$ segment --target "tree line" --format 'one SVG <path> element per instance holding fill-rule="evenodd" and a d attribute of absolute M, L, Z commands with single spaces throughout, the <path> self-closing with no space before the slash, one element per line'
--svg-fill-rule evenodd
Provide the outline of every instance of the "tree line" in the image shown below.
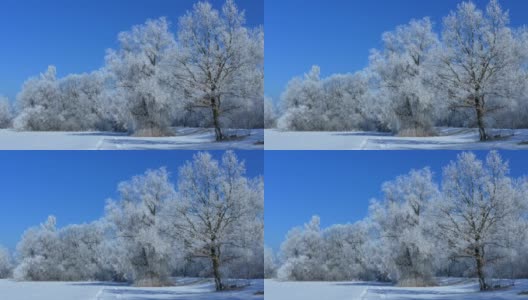
<path fill-rule="evenodd" d="M 219 12 L 209 2 L 199 2 L 179 19 L 176 36 L 170 30 L 170 22 L 165 18 L 150 20 L 118 35 L 119 49 L 108 49 L 105 59 L 105 65 L 99 70 L 84 74 L 74 74 L 58 79 L 55 66 L 50 66 L 46 72 L 25 82 L 13 108 L 9 108 L 7 101 L 0 99 L 0 127 L 12 126 L 19 130 L 52 131 L 76 131 L 91 130 L 128 131 L 139 136 L 156 136 L 171 135 L 170 126 L 214 127 L 216 140 L 225 139 L 223 128 L 263 128 L 263 39 L 263 27 L 249 28 L 245 26 L 245 12 L 239 10 L 233 0 L 227 0 Z"/>
<path fill-rule="evenodd" d="M 383 198 L 371 200 L 368 216 L 364 220 L 351 224 L 338 224 L 324 229 L 320 228 L 320 219 L 316 215 L 305 226 L 291 229 L 282 245 L 277 259 L 269 247 L 265 251 L 265 277 L 278 277 L 282 280 L 326 280 L 330 281 L 365 280 L 391 281 L 401 286 L 424 286 L 435 285 L 435 276 L 478 277 L 480 290 L 493 289 L 493 278 L 504 279 L 528 278 L 528 260 L 526 256 L 528 249 L 528 180 L 510 176 L 508 163 L 496 152 L 492 150 L 484 160 L 479 160 L 473 153 L 467 152 L 459 154 L 456 160 L 444 167 L 440 186 L 434 179 L 434 175 L 429 168 L 414 170 L 382 185 Z"/>
<path fill-rule="evenodd" d="M 244 162 L 240 161 L 233 152 L 227 150 L 219 162 L 206 152 L 199 153 L 179 169 L 177 181 L 173 183 L 167 170 L 163 168 L 148 171 L 118 185 L 119 198 L 107 200 L 104 217 L 89 224 L 76 224 L 57 229 L 55 216 L 51 216 L 42 225 L 26 230 L 17 246 L 13 259 L 5 249 L 0 248 L 0 278 L 11 277 L 17 280 L 38 281 L 78 281 L 87 280 L 126 281 L 138 286 L 162 286 L 171 284 L 170 276 L 213 277 L 217 291 L 226 289 L 225 278 L 263 278 L 263 181 L 262 177 L 248 178 L 245 174 Z"/>
<path fill-rule="evenodd" d="M 302 77 L 292 78 L 281 96 L 278 112 L 269 99 L 265 104 L 266 126 L 289 130 L 309 131 L 316 130 L 367 130 L 390 131 L 402 136 L 425 136 L 434 135 L 434 126 L 474 127 L 479 129 L 480 140 L 486 140 L 492 137 L 489 133 L 488 127 L 517 128 L 527 128 L 528 110 L 528 31 L 526 27 L 512 28 L 509 24 L 509 13 L 501 8 L 497 0 L 491 0 L 484 11 L 471 2 L 463 2 L 443 20 L 440 35 L 435 32 L 433 23 L 430 18 L 418 19 L 397 27 L 394 31 L 384 33 L 382 37 L 382 49 L 371 50 L 368 67 L 354 74 L 338 74 L 321 79 L 319 66 L 315 66 Z"/>

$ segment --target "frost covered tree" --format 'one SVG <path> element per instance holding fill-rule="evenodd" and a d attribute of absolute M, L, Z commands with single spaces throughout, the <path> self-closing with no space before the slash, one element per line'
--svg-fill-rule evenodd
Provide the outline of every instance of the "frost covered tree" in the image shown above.
<path fill-rule="evenodd" d="M 61 276 L 61 280 L 71 281 L 92 280 L 113 280 L 110 270 L 105 264 L 103 257 L 109 254 L 104 251 L 105 236 L 101 224 L 97 222 L 87 224 L 74 224 L 60 229 L 58 233 L 63 253 L 60 263 L 62 271 Z"/>
<path fill-rule="evenodd" d="M 310 222 L 301 227 L 294 228 L 288 232 L 286 239 L 281 246 L 281 257 L 282 263 L 277 272 L 277 277 L 281 280 L 291 280 L 308 281 L 317 280 L 340 281 L 364 279 L 369 280 L 375 279 L 375 271 L 372 267 L 368 257 L 369 245 L 369 239 L 368 228 L 364 222 L 359 222 L 352 224 L 337 224 L 325 229 L 320 229 L 320 220 L 318 216 L 313 216 Z"/>
<path fill-rule="evenodd" d="M 74 74 L 61 78 L 57 78 L 55 67 L 50 66 L 47 72 L 29 80 L 25 83 L 22 90 L 17 97 L 17 108 L 19 112 L 14 121 L 14 128 L 21 130 L 27 130 L 48 131 L 52 130 L 65 131 L 73 131 L 103 129 L 109 129 L 116 130 L 116 126 L 108 126 L 109 115 L 105 112 L 110 109 L 103 101 L 103 95 L 106 89 L 104 72 L 98 71 L 87 74 Z"/>
<path fill-rule="evenodd" d="M 172 54 L 173 66 L 171 71 L 174 79 L 172 83 L 183 90 L 184 96 L 191 107 L 209 109 L 211 113 L 211 118 L 215 131 L 217 142 L 225 138 L 222 129 L 222 116 L 247 104 L 248 99 L 263 98 L 263 65 L 264 49 L 262 28 L 253 29 L 245 27 L 245 13 L 237 8 L 233 0 L 227 0 L 220 11 L 215 10 L 209 2 L 199 2 L 193 6 L 193 10 L 180 18 L 178 32 L 178 46 Z"/>
<path fill-rule="evenodd" d="M 127 108 L 126 92 L 121 89 L 109 88 L 110 84 L 105 84 L 105 88 L 96 100 L 97 105 L 96 112 L 101 118 L 96 126 L 96 129 L 105 131 L 130 132 L 133 130 L 133 124 L 130 124 L 131 117 L 130 112 Z M 101 77 L 105 82 L 108 81 L 111 76 L 105 69 L 101 70 Z"/>
<path fill-rule="evenodd" d="M 525 177 L 514 181 L 514 187 L 522 198 L 518 205 L 516 213 L 506 220 L 503 230 L 504 234 L 502 241 L 502 247 L 495 247 L 488 255 L 498 258 L 494 263 L 492 268 L 487 267 L 487 274 L 496 278 L 507 278 L 513 280 L 520 278 L 527 278 L 528 274 L 528 259 L 525 254 L 528 249 L 528 243 L 525 242 L 528 240 L 528 200 L 526 186 L 527 182 Z"/>
<path fill-rule="evenodd" d="M 303 78 L 297 77 L 289 81 L 286 89 L 281 96 L 281 107 L 283 114 L 279 122 L 279 127 L 283 129 L 296 130 L 314 130 L 321 127 L 319 120 L 315 117 L 321 112 L 317 108 L 319 103 L 323 101 L 323 97 L 322 86 L 320 76 L 320 68 L 317 66 L 312 66 L 311 70 L 305 74 Z"/>
<path fill-rule="evenodd" d="M 322 235 L 324 242 L 324 257 L 322 263 L 327 271 L 325 275 L 325 280 L 339 281 L 356 280 L 360 279 L 365 280 L 371 280 L 376 279 L 376 272 L 369 260 L 370 253 L 368 228 L 365 222 L 360 221 L 353 224 L 337 224 L 323 230 Z"/>
<path fill-rule="evenodd" d="M 133 177 L 130 181 L 120 183 L 119 188 L 120 199 L 116 201 L 110 200 L 106 207 L 106 217 L 108 221 L 114 228 L 116 237 L 126 257 L 129 274 L 135 285 L 142 286 L 159 286 L 167 284 L 171 268 L 171 258 L 176 258 L 180 254 L 175 250 L 173 238 L 167 232 L 167 221 L 163 214 L 166 203 L 175 197 L 174 187 L 169 181 L 169 175 L 165 168 L 155 170 L 149 170 L 142 175 Z"/>
<path fill-rule="evenodd" d="M 513 31 L 509 26 L 509 14 L 501 8 L 497 0 L 491 0 L 484 12 L 478 9 L 474 3 L 466 2 L 459 4 L 457 10 L 450 13 L 443 21 L 442 46 L 438 52 L 438 66 L 436 80 L 440 88 L 447 91 L 451 107 L 458 109 L 470 109 L 474 111 L 481 141 L 487 140 L 489 136 L 486 131 L 486 119 L 493 113 L 511 105 L 511 99 L 515 98 L 519 91 L 526 83 L 526 78 L 521 69 L 528 51 L 515 36 Z"/>
<path fill-rule="evenodd" d="M 493 151 L 488 154 L 485 162 L 481 161 L 472 153 L 461 153 L 456 160 L 444 168 L 442 186 L 442 197 L 437 203 L 435 209 L 438 214 L 438 226 L 441 237 L 449 246 L 452 256 L 459 258 L 468 258 L 474 261 L 474 269 L 479 281 L 480 291 L 490 288 L 486 274 L 490 267 L 500 259 L 496 254 L 496 250 L 506 248 L 508 244 L 508 223 L 512 220 L 518 220 L 518 214 L 522 212 L 519 205 L 526 196 L 519 192 L 512 180 L 508 175 L 509 170 L 507 162 L 504 162 L 497 152 Z"/>
<path fill-rule="evenodd" d="M 59 92 L 57 84 L 56 68 L 53 66 L 49 66 L 46 72 L 37 77 L 27 80 L 24 84 L 22 90 L 17 96 L 17 100 L 16 107 L 19 112 L 18 116 L 14 119 L 14 128 L 24 130 L 40 130 L 44 131 L 55 130 L 60 130 L 61 120 L 57 117 L 60 110 Z"/>
<path fill-rule="evenodd" d="M 319 66 L 313 66 L 311 70 L 301 78 L 297 77 L 291 80 L 281 96 L 281 108 L 284 112 L 278 121 L 278 127 L 282 129 L 303 131 L 326 130 L 356 130 L 364 126 L 365 121 L 369 118 L 363 109 L 365 96 L 368 88 L 366 75 L 361 73 L 351 74 L 337 74 L 327 78 L 321 78 Z"/>
<path fill-rule="evenodd" d="M 133 122 L 134 135 L 151 136 L 161 136 L 169 134 L 168 128 L 171 124 L 173 111 L 178 109 L 179 97 L 169 81 L 166 66 L 170 51 L 175 47 L 175 40 L 173 35 L 169 30 L 169 22 L 164 18 L 149 20 L 143 25 L 134 26 L 130 31 L 120 33 L 118 37 L 120 46 L 119 50 L 109 50 L 106 59 L 107 68 L 113 76 L 118 89 L 122 89 L 127 102 L 127 107 Z"/>
<path fill-rule="evenodd" d="M 0 95 L 0 129 L 3 128 L 7 128 L 11 126 L 13 116 L 12 111 L 12 109 L 9 101 L 7 98 Z"/>
<path fill-rule="evenodd" d="M 12 259 L 8 250 L 0 245 L 0 279 L 6 278 L 10 277 L 12 273 L 13 265 Z"/>
<path fill-rule="evenodd" d="M 104 246 L 107 237 L 103 232 L 102 223 L 94 222 L 89 224 L 71 225 L 61 229 L 56 228 L 56 217 L 50 216 L 46 222 L 39 227 L 34 227 L 27 230 L 17 246 L 17 265 L 13 272 L 14 278 L 18 280 L 49 281 L 55 280 L 66 281 L 97 280 L 116 280 L 114 269 L 107 264 L 107 257 L 111 256 Z"/>
<path fill-rule="evenodd" d="M 297 280 L 301 281 L 318 280 L 324 280 L 326 272 L 327 271 L 322 263 L 323 251 L 324 243 L 323 245 L 322 234 L 320 226 L 320 218 L 317 216 L 313 216 L 309 223 L 305 224 L 304 228 L 300 227 L 294 228 L 288 232 L 286 239 L 281 246 L 281 256 L 283 260 L 283 265 L 277 270 L 277 277 L 282 280 Z"/>
<path fill-rule="evenodd" d="M 262 241 L 263 237 L 263 182 L 259 179 L 253 180 L 246 177 L 244 163 L 239 161 L 233 152 L 227 151 L 223 156 L 220 162 L 216 160 L 208 153 L 198 153 L 180 169 L 178 183 L 178 198 L 173 202 L 172 225 L 174 230 L 181 233 L 188 251 L 193 258 L 205 258 L 210 261 L 217 291 L 223 290 L 225 286 L 222 280 L 222 268 L 239 258 L 239 250 L 249 249 L 256 243 L 260 244 L 259 252 L 263 251 Z"/>
<path fill-rule="evenodd" d="M 360 129 L 368 128 L 370 126 L 371 118 L 364 109 L 366 96 L 368 89 L 367 75 L 362 72 L 357 72 L 353 74 L 336 74 L 326 78 L 323 82 L 323 89 L 325 96 L 325 101 L 322 106 L 320 113 L 324 116 L 326 125 L 329 130 Z"/>
<path fill-rule="evenodd" d="M 418 170 L 413 170 L 406 175 L 400 176 L 394 180 L 383 184 L 384 199 L 380 201 L 375 201 L 371 204 L 370 213 L 372 219 L 380 232 L 380 236 L 383 247 L 390 249 L 389 256 L 391 271 L 393 275 L 392 279 L 402 286 L 426 286 L 433 282 L 434 271 L 435 247 L 432 235 L 434 228 L 430 225 L 431 215 L 430 208 L 431 202 L 439 196 L 438 186 L 433 182 L 433 175 L 429 168 Z"/>
<path fill-rule="evenodd" d="M 438 45 L 438 37 L 433 31 L 433 25 L 429 18 L 418 20 L 413 20 L 407 25 L 398 26 L 395 31 L 383 33 L 383 47 L 381 51 L 373 50 L 370 59 L 370 67 L 379 79 L 379 87 L 382 93 L 381 97 L 387 97 L 390 113 L 395 124 L 392 125 L 394 131 L 401 135 L 421 136 L 431 134 L 434 118 L 435 109 L 438 105 L 435 93 L 431 87 L 431 53 Z"/>
<path fill-rule="evenodd" d="M 100 104 L 100 98 L 103 93 L 105 88 L 103 79 L 98 72 L 88 74 L 75 74 L 69 75 L 57 81 L 59 93 L 60 111 L 56 112 L 60 119 L 60 130 L 93 130 L 101 126 L 104 121 L 104 117 L 102 111 L 106 108 Z"/>
<path fill-rule="evenodd" d="M 55 280 L 61 280 L 61 275 L 63 271 L 61 264 L 62 254 L 61 244 L 56 226 L 56 218 L 53 216 L 49 216 L 46 222 L 37 227 L 30 228 L 25 232 L 17 246 L 17 254 L 18 264 L 14 271 L 14 278 L 18 280 L 46 281 Z"/>

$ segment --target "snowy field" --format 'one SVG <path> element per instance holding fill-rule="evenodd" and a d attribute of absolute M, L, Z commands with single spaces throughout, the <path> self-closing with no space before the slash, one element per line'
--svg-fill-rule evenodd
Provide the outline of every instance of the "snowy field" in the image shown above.
<path fill-rule="evenodd" d="M 517 295 L 523 291 L 528 291 L 528 280 L 517 280 L 515 286 L 501 291 L 483 292 L 478 292 L 478 284 L 476 280 L 457 279 L 443 282 L 438 287 L 414 288 L 409 288 L 395 287 L 390 285 L 372 282 L 281 282 L 273 280 L 265 280 L 265 290 L 266 300 L 318 300 L 322 299 L 329 300 L 373 300 L 382 299 L 397 300 L 424 299 L 445 300 L 449 299 L 468 300 L 473 300 L 482 299 L 487 300 L 528 299 L 528 295 Z"/>
<path fill-rule="evenodd" d="M 107 132 L 20 132 L 8 129 L 0 130 L 0 150 L 151 150 L 190 149 L 195 150 L 252 149 L 263 149 L 264 130 L 225 130 L 226 135 L 236 135 L 240 137 L 235 140 L 223 142 L 215 142 L 214 129 L 192 128 L 175 128 L 175 135 L 171 137 L 133 137 L 123 133 Z"/>
<path fill-rule="evenodd" d="M 398 137 L 387 133 L 371 132 L 305 132 L 281 131 L 274 129 L 265 130 L 265 150 L 272 150 L 388 150 L 434 150 L 438 149 L 459 150 L 502 149 L 528 149 L 528 129 L 514 130 L 490 130 L 491 135 L 500 135 L 504 137 L 499 140 L 484 142 L 479 142 L 478 129 L 458 128 L 437 128 L 437 137 Z"/>
<path fill-rule="evenodd" d="M 203 300 L 207 299 L 214 300 L 239 300 L 264 299 L 264 295 L 255 295 L 258 291 L 263 291 L 263 280 L 258 280 L 252 281 L 249 287 L 236 291 L 214 292 L 214 283 L 210 280 L 201 280 L 189 282 L 172 287 L 154 288 L 140 288 L 112 283 L 96 282 L 17 282 L 9 280 L 0 280 L 0 299 L 13 300 L 115 300 L 119 299 L 124 300 L 146 300 L 189 299 Z"/>

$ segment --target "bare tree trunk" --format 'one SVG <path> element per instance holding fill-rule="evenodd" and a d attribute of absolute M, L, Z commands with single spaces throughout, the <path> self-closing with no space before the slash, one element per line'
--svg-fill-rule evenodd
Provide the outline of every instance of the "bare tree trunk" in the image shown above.
<path fill-rule="evenodd" d="M 488 137 L 485 130 L 484 121 L 484 114 L 482 104 L 480 98 L 476 98 L 475 101 L 475 107 L 477 118 L 477 124 L 479 128 L 479 135 L 480 141 L 485 141 L 489 138 Z"/>
<path fill-rule="evenodd" d="M 215 287 L 216 291 L 220 291 L 224 289 L 221 279 L 220 270 L 219 272 L 220 264 L 218 254 L 215 248 L 213 246 L 211 249 L 211 257 L 213 268 L 213 273 L 215 281 Z"/>
<path fill-rule="evenodd" d="M 224 139 L 224 137 L 220 126 L 219 117 L 219 111 L 218 104 L 215 98 L 211 98 L 211 106 L 213 117 L 213 124 L 215 128 L 215 133 L 216 141 L 220 141 Z"/>
<path fill-rule="evenodd" d="M 485 278 L 484 272 L 483 270 L 484 266 L 482 254 L 479 248 L 475 248 L 475 257 L 477 269 L 477 274 L 479 281 L 479 287 L 480 291 L 485 291 L 488 287 L 486 283 Z"/>

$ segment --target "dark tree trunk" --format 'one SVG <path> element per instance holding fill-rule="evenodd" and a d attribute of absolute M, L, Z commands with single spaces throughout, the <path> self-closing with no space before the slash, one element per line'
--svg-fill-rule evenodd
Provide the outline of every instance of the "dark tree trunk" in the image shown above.
<path fill-rule="evenodd" d="M 475 257 L 477 270 L 477 274 L 479 282 L 479 287 L 480 291 L 485 291 L 488 287 L 485 280 L 484 269 L 483 271 L 484 265 L 482 254 L 482 250 L 481 252 L 479 248 L 475 248 Z"/>
<path fill-rule="evenodd" d="M 210 249 L 211 253 L 211 257 L 213 268 L 213 272 L 215 283 L 215 287 L 216 291 L 220 291 L 224 289 L 221 279 L 220 270 L 219 272 L 220 264 L 218 254 L 218 253 L 214 247 Z"/>
<path fill-rule="evenodd" d="M 488 137 L 485 130 L 484 119 L 484 109 L 482 105 L 481 100 L 482 99 L 479 98 L 475 99 L 475 107 L 477 118 L 477 124 L 479 128 L 479 135 L 480 141 L 485 141 L 489 138 Z"/>
<path fill-rule="evenodd" d="M 211 98 L 211 106 L 213 117 L 213 124 L 215 128 L 215 133 L 216 141 L 220 141 L 224 139 L 224 137 L 220 126 L 219 117 L 220 114 L 219 111 L 218 103 L 215 98 Z"/>

